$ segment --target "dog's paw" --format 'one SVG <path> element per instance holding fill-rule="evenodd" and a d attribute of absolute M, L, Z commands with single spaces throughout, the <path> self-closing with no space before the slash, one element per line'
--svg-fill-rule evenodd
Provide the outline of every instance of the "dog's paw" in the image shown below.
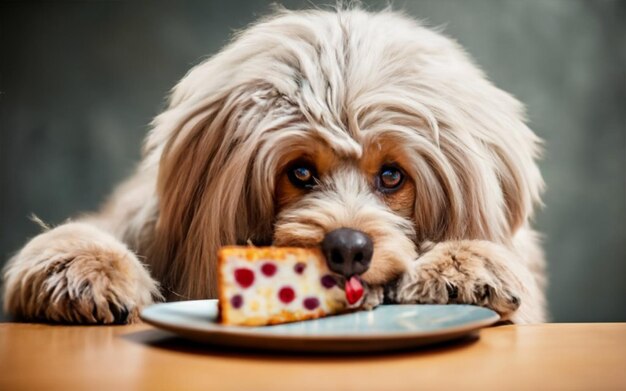
<path fill-rule="evenodd" d="M 368 285 L 364 299 L 360 307 L 367 310 L 371 310 L 383 303 L 384 299 L 384 290 L 383 286 L 379 285 Z"/>
<path fill-rule="evenodd" d="M 5 311 L 20 319 L 87 324 L 98 324 L 129 323 L 137 320 L 139 309 L 152 302 L 154 297 L 159 297 L 157 286 L 137 257 L 121 243 L 108 234 L 86 224 L 70 223 L 39 235 L 26 245 L 10 262 L 5 273 Z"/>
<path fill-rule="evenodd" d="M 388 293 L 392 301 L 403 303 L 446 304 L 453 303 L 474 304 L 492 309 L 500 314 L 503 319 L 507 319 L 520 307 L 522 290 L 519 281 L 507 266 L 507 262 L 512 260 L 503 259 L 506 253 L 497 248 L 497 244 L 481 241 L 460 241 L 458 242 L 444 242 L 436 245 L 414 263 L 411 270 L 403 275 Z"/>

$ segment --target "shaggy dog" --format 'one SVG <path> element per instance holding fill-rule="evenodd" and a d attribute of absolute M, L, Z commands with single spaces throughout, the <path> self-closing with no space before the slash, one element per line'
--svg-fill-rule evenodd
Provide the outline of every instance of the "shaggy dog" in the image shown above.
<path fill-rule="evenodd" d="M 140 308 L 160 299 L 202 299 L 216 296 L 216 251 L 224 244 L 318 246 L 332 234 L 338 244 L 326 252 L 327 260 L 344 266 L 332 268 L 341 275 L 359 274 L 368 287 L 368 306 L 374 306 L 383 300 L 401 303 L 470 303 L 488 307 L 515 323 L 544 321 L 544 262 L 537 236 L 528 223 L 534 206 L 538 203 L 543 184 L 536 162 L 540 141 L 525 124 L 523 106 L 510 95 L 491 84 L 457 43 L 391 10 L 374 13 L 351 9 L 334 11 L 280 11 L 239 33 L 233 42 L 216 55 L 192 69 L 174 89 L 167 109 L 155 119 L 144 145 L 143 158 L 134 175 L 120 186 L 99 213 L 81 217 L 39 234 L 14 256 L 4 271 L 5 311 L 24 319 L 79 323 L 108 323 L 134 321 Z"/>

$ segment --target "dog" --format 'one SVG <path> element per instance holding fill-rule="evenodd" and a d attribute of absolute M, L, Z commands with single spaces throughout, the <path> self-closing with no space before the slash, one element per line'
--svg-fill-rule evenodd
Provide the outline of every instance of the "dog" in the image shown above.
<path fill-rule="evenodd" d="M 545 187 L 537 164 L 542 142 L 525 124 L 523 104 L 492 84 L 456 42 L 398 12 L 387 10 L 373 12 L 352 8 L 335 10 L 277 11 L 241 32 L 218 54 L 194 67 L 172 91 L 167 109 L 155 118 L 144 145 L 142 159 L 133 176 L 118 187 L 99 212 L 71 220 L 35 236 L 9 261 L 4 272 L 4 311 L 20 319 L 70 323 L 121 323 L 137 321 L 140 308 L 160 300 L 200 299 L 216 297 L 216 254 L 221 245 L 231 244 L 322 247 L 330 267 L 339 276 L 359 275 L 368 288 L 367 304 L 370 308 L 384 301 L 398 303 L 470 303 L 491 308 L 513 323 L 545 322 L 545 265 L 539 237 L 529 222 Z"/>

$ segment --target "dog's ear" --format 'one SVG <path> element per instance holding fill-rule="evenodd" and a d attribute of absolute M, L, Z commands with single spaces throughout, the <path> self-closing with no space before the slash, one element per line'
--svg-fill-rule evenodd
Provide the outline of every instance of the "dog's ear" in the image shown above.
<path fill-rule="evenodd" d="M 431 133 L 426 132 L 424 137 L 404 140 L 403 144 L 412 150 L 412 170 L 416 185 L 416 197 L 415 218 L 419 241 L 426 240 L 436 241 L 456 239 L 481 239 L 502 242 L 509 241 L 520 226 L 526 223 L 533 210 L 534 204 L 539 202 L 543 182 L 536 161 L 539 153 L 540 139 L 525 125 L 522 105 L 513 97 L 495 87 L 486 80 L 474 76 L 464 78 L 464 83 L 449 84 L 439 90 L 443 96 L 439 99 L 430 101 Z M 422 141 L 430 136 L 430 142 Z M 466 86 L 473 83 L 472 88 Z"/>
<path fill-rule="evenodd" d="M 257 150 L 261 145 L 263 122 L 267 120 L 272 92 L 268 86 L 247 83 L 200 97 L 178 92 L 172 102 L 172 107 L 158 118 L 146 148 L 147 153 L 159 155 L 157 192 L 159 199 L 159 214 L 155 230 L 154 246 L 149 250 L 154 276 L 161 281 L 166 289 L 188 298 L 214 297 L 216 293 L 216 259 L 219 246 L 244 242 L 248 239 L 263 241 L 266 235 L 271 238 L 273 207 L 273 173 L 268 173 L 268 178 L 256 178 L 254 173 Z"/>

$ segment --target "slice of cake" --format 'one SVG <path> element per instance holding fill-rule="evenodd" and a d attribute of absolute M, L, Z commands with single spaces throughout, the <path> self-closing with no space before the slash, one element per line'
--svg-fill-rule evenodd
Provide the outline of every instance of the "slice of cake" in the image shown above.
<path fill-rule="evenodd" d="M 220 321 L 224 324 L 254 326 L 283 323 L 316 318 L 339 313 L 358 308 L 363 300 L 363 287 L 358 278 L 354 277 L 345 283 L 345 289 L 339 286 L 336 279 L 329 270 L 323 257 L 319 251 L 314 249 L 270 247 L 243 247 L 232 246 L 222 248 L 219 253 L 218 281 Z"/>

